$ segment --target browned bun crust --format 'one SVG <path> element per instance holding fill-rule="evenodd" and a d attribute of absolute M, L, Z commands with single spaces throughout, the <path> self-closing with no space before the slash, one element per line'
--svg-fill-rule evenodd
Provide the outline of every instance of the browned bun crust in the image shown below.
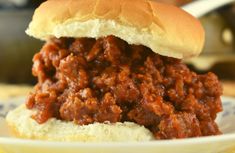
<path fill-rule="evenodd" d="M 40 39 L 45 40 L 51 37 L 91 37 L 96 38 L 109 35 L 114 35 L 126 41 L 130 44 L 141 44 L 150 48 L 155 52 L 165 56 L 180 58 L 185 58 L 198 55 L 202 50 L 204 43 L 204 31 L 199 21 L 189 14 L 177 7 L 170 5 L 159 3 L 149 0 L 109 0 L 107 3 L 107 0 L 49 0 L 44 3 L 36 10 L 32 20 L 26 32 L 30 35 Z"/>

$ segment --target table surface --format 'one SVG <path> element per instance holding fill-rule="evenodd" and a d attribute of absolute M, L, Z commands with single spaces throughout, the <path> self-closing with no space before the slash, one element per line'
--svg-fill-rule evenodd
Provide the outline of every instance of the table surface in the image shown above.
<path fill-rule="evenodd" d="M 22 85 L 14 85 L 0 84 L 0 100 L 6 100 L 8 99 L 17 97 L 22 96 L 27 96 L 30 91 L 32 91 L 33 87 L 32 86 Z"/>

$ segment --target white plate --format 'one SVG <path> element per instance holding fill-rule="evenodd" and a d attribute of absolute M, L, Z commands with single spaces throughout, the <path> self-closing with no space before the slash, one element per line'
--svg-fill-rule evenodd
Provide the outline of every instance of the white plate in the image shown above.
<path fill-rule="evenodd" d="M 218 115 L 217 122 L 220 128 L 224 134 L 219 136 L 213 136 L 207 137 L 195 138 L 176 140 L 161 140 L 150 142 L 131 142 L 115 143 L 117 142 L 109 143 L 86 143 L 76 142 L 72 143 L 66 142 L 48 142 L 44 141 L 28 140 L 12 138 L 9 136 L 5 122 L 4 117 L 9 110 L 14 108 L 25 100 L 22 98 L 11 100 L 7 102 L 0 102 L 0 153 L 235 153 L 235 98 L 223 97 L 222 99 L 223 103 L 224 111 Z"/>

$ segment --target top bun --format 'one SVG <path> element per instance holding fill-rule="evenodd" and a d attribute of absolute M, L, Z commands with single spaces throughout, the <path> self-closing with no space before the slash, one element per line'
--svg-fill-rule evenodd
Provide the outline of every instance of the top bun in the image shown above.
<path fill-rule="evenodd" d="M 199 21 L 189 14 L 177 7 L 170 5 L 159 3 L 149 0 L 68 0 L 48 0 L 42 4 L 39 8 L 37 8 L 34 14 L 33 19 L 26 31 L 28 35 L 44 40 L 46 40 L 52 37 L 89 37 L 96 38 L 111 35 L 118 37 L 126 41 L 130 44 L 140 44 L 148 47 L 158 54 L 181 59 L 195 56 L 200 54 L 204 44 L 204 30 Z"/>

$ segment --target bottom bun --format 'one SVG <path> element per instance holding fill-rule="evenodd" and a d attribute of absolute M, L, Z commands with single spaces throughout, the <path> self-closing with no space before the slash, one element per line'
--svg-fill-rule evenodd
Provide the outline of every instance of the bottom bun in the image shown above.
<path fill-rule="evenodd" d="M 116 123 L 95 123 L 81 126 L 71 122 L 62 121 L 54 118 L 50 119 L 46 122 L 42 124 L 38 124 L 36 121 L 31 118 L 33 111 L 26 108 L 24 104 L 14 110 L 9 112 L 6 118 L 6 120 L 14 135 L 21 138 L 35 139 L 53 141 L 70 141 L 93 142 L 99 142 L 122 141 L 146 141 L 155 140 L 151 132 L 143 126 L 141 126 L 132 122 Z"/>

